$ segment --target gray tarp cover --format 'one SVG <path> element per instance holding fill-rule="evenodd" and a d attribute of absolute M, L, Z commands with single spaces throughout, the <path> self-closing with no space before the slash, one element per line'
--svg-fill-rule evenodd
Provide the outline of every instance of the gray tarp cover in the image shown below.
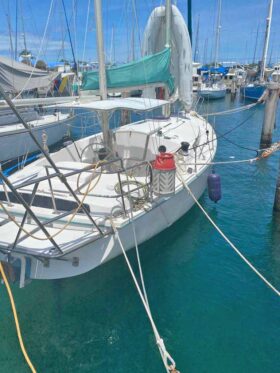
<path fill-rule="evenodd" d="M 43 88 L 48 87 L 53 80 L 58 74 L 57 72 L 51 73 L 27 65 L 13 60 L 9 58 L 0 56 L 0 83 L 3 88 L 6 92 L 17 93 L 21 91 L 25 91 L 30 90 L 37 88 Z"/>

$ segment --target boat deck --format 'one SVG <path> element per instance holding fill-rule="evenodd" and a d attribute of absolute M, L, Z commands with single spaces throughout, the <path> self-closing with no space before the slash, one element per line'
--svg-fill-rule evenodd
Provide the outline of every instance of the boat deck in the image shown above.
<path fill-rule="evenodd" d="M 67 188 L 44 159 L 36 161 L 8 178 L 28 203 L 34 197 L 32 204 L 32 210 L 51 236 L 55 236 L 55 241 L 64 255 L 76 247 L 100 238 L 103 234 L 107 235 L 112 230 L 109 218 L 113 216 L 118 227 L 123 226 L 129 222 L 129 212 L 132 204 L 135 218 L 142 215 L 155 204 L 171 196 L 159 197 L 153 193 L 151 198 L 149 166 L 154 159 L 160 145 L 165 145 L 168 152 L 175 153 L 180 147 L 182 141 L 188 141 L 191 150 L 183 158 L 182 170 L 186 183 L 195 178 L 204 168 L 203 162 L 195 166 L 196 161 L 206 162 L 212 157 L 211 148 L 207 142 L 209 138 L 207 123 L 198 116 L 190 114 L 188 118 L 173 117 L 166 119 L 148 120 L 126 125 L 115 131 L 117 150 L 120 158 L 110 166 L 101 164 L 95 169 L 96 162 L 93 158 L 94 152 L 88 154 L 82 159 L 83 150 L 100 138 L 100 134 L 94 135 L 88 138 L 82 139 L 52 155 L 53 159 L 80 201 L 79 206 Z M 32 252 L 36 255 L 47 256 L 60 255 L 50 240 L 40 240 L 46 236 L 33 219 L 27 218 L 23 228 L 31 234 L 21 232 L 16 247 L 17 251 Z M 15 222 L 9 221 L 0 226 L 0 247 L 8 249 L 12 248 L 19 230 Z M 7 194 L 1 185 L 0 190 L 0 197 L 5 208 L 20 224 L 25 212 L 24 206 L 18 203 L 17 199 L 9 193 L 11 204 L 7 203 Z M 175 193 L 183 187 L 180 181 L 177 177 L 175 183 Z M 87 210 L 97 226 L 95 226 L 84 211 L 80 211 L 82 206 Z M 3 209 L 0 213 L 0 218 L 6 219 L 7 215 Z M 37 185 L 36 194 L 32 197 L 35 184 Z M 197 153 L 196 149 L 197 144 L 202 144 Z M 121 165 L 120 160 L 124 163 L 125 171 Z M 31 238 L 33 233 L 39 239 Z"/>

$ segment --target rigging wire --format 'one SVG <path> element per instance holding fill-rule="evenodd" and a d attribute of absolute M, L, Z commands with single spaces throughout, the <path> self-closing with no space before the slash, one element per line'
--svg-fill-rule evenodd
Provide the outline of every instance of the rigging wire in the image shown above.
<path fill-rule="evenodd" d="M 45 27 L 42 39 L 40 45 L 39 51 L 34 63 L 34 65 L 32 70 L 22 89 L 21 90 L 14 99 L 16 99 L 21 96 L 21 95 L 29 83 L 33 74 L 34 73 L 36 64 L 41 53 L 46 34 L 49 24 L 50 19 L 52 12 L 54 1 L 55 0 L 51 0 L 51 2 L 48 15 L 47 17 L 47 21 Z"/>
<path fill-rule="evenodd" d="M 70 43 L 72 53 L 74 64 L 74 69 L 77 74 L 77 63 L 76 61 L 74 49 L 71 35 L 70 30 L 70 28 L 69 23 L 66 11 L 65 3 L 64 0 L 62 0 L 62 3 L 65 17 L 67 29 Z M 72 16 L 75 17 L 75 15 Z"/>
<path fill-rule="evenodd" d="M 186 190 L 200 209 L 209 221 L 217 231 L 229 245 L 237 254 L 250 268 L 276 295 L 280 296 L 280 291 L 273 286 L 256 268 L 238 249 L 232 242 L 212 219 L 200 203 L 190 188 L 184 180 L 178 166 L 177 171 L 177 176 Z"/>
<path fill-rule="evenodd" d="M 194 146 L 191 148 L 188 149 L 190 150 L 194 150 L 216 141 L 220 138 L 224 138 L 227 135 L 243 125 L 248 122 L 248 120 L 252 118 L 255 113 L 255 111 L 245 119 L 242 121 L 237 125 L 231 129 L 227 131 L 223 134 L 221 134 L 213 138 L 213 139 L 199 145 Z M 259 151 L 260 150 L 247 148 L 247 150 L 253 150 L 258 154 Z M 179 151 L 181 147 L 177 150 L 178 151 Z M 236 146 L 238 145 L 236 144 L 235 144 Z"/>
<path fill-rule="evenodd" d="M 86 45 L 88 30 L 89 16 L 90 10 L 91 0 L 88 0 L 87 14 L 86 19 L 86 23 L 84 39 L 83 49 L 82 58 L 82 62 L 84 62 L 85 54 Z"/>
<path fill-rule="evenodd" d="M 254 103 L 231 109 L 219 112 L 207 113 L 200 114 L 200 115 L 209 117 L 210 116 L 215 116 L 226 115 L 234 113 L 243 112 L 241 111 L 249 110 L 254 107 L 262 103 L 258 101 L 259 102 Z"/>

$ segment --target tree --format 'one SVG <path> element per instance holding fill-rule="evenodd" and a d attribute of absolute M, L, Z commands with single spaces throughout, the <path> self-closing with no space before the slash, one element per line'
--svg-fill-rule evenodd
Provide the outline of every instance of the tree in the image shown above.
<path fill-rule="evenodd" d="M 42 60 L 38 60 L 35 66 L 37 68 L 43 70 L 47 70 L 47 66 L 45 62 Z"/>

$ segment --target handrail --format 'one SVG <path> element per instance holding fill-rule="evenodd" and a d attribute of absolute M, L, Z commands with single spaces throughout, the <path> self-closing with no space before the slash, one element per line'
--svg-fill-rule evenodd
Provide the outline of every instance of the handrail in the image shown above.
<path fill-rule="evenodd" d="M 17 190 L 35 184 L 35 183 L 50 179 L 52 178 L 61 176 L 61 172 L 59 173 L 56 172 L 39 178 L 34 178 L 29 181 L 19 184 L 13 187 Z M 65 178 L 94 169 L 95 168 L 95 164 L 91 164 L 91 165 L 85 167 L 81 169 L 71 171 L 71 172 L 63 174 Z M 123 167 L 119 169 L 124 172 L 143 165 L 147 165 L 151 164 L 147 161 L 141 161 L 141 162 L 134 165 L 127 167 Z M 102 165 L 102 167 L 118 161 L 122 161 L 121 157 L 113 160 L 104 162 Z M 109 171 L 107 170 L 106 174 L 113 174 L 117 172 L 118 171 Z M 71 168 L 63 167 L 58 168 L 61 170 L 66 170 Z M 51 168 L 53 167 L 49 165 L 45 165 L 46 168 Z M 98 173 L 97 169 L 96 168 L 96 173 Z"/>
<path fill-rule="evenodd" d="M 30 250 L 21 248 L 17 248 L 17 245 L 25 239 L 29 235 L 25 234 L 20 236 L 28 214 L 36 224 L 33 230 L 28 233 L 33 234 L 41 230 L 47 235 L 53 246 L 57 250 L 56 254 L 51 248 L 48 253 L 38 252 L 35 256 L 58 258 L 65 254 L 58 245 L 48 234 L 45 227 L 70 215 L 74 210 L 67 211 L 56 216 L 50 219 L 46 219 L 42 223 L 32 210 L 31 206 L 38 188 L 40 181 L 47 180 L 50 182 L 51 179 L 58 176 L 57 173 L 51 174 L 47 171 L 51 166 L 47 165 L 46 167 L 47 175 L 41 178 L 33 179 L 30 181 L 19 185 L 15 187 L 10 183 L 9 179 L 4 176 L 0 169 L 0 176 L 10 189 L 10 193 L 14 194 L 18 201 L 22 204 L 25 209 L 25 212 L 21 221 L 15 241 L 13 243 L 3 250 L 6 252 L 23 252 L 31 255 Z M 117 193 L 111 196 L 94 194 L 90 196 L 108 198 L 116 198 L 121 197 L 122 199 L 123 211 L 126 216 L 126 210 L 124 197 L 144 188 L 150 188 L 152 183 L 151 170 L 151 164 L 147 161 L 142 161 L 136 164 L 126 167 L 124 167 L 122 159 L 118 158 L 107 162 L 104 165 L 120 161 L 122 166 L 114 172 L 109 172 L 110 174 L 115 173 L 118 175 L 121 193 Z M 149 182 L 143 183 L 139 186 L 127 191 L 123 190 L 122 185 L 121 174 L 127 174 L 127 171 L 143 166 L 144 165 L 149 166 L 150 178 Z M 31 194 L 31 198 L 30 205 L 28 204 L 18 191 L 19 188 L 23 188 L 23 186 L 31 185 L 35 185 Z M 95 165 L 90 165 L 81 170 L 77 170 L 64 174 L 65 177 L 77 174 L 92 169 Z M 99 230 L 98 229 L 99 233 L 98 238 L 105 233 Z M 55 199 L 55 195 L 51 189 L 53 201 Z M 60 169 L 68 169 L 66 167 Z"/>

